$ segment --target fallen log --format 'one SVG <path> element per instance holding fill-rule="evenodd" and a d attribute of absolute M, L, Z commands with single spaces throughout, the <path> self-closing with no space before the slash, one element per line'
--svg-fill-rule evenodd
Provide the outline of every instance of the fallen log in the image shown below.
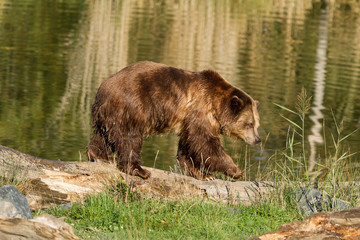
<path fill-rule="evenodd" d="M 202 181 L 177 173 L 146 167 L 151 173 L 151 178 L 144 180 L 138 177 L 130 176 L 119 171 L 113 164 L 92 162 L 79 162 L 55 161 L 34 157 L 0 145 L 0 174 L 3 178 L 10 171 L 14 171 L 14 168 L 20 169 L 26 179 L 26 187 L 22 191 L 26 196 L 31 209 L 47 208 L 53 206 L 66 203 L 83 201 L 87 195 L 103 191 L 106 183 L 111 179 L 122 176 L 124 181 L 147 195 L 174 198 L 203 197 L 218 201 L 237 204 L 250 205 L 252 201 L 261 198 L 264 194 L 268 193 L 271 188 L 270 184 L 261 182 L 239 181 L 234 182 L 217 179 L 213 181 Z"/>
<path fill-rule="evenodd" d="M 335 212 L 324 212 L 313 215 L 301 221 L 295 221 L 291 223 L 280 226 L 278 230 L 258 236 L 250 238 L 249 240 L 270 240 L 303 239 L 319 240 L 328 239 L 338 239 L 349 240 L 360 239 L 360 208 L 355 209 L 351 209 Z"/>
<path fill-rule="evenodd" d="M 52 239 L 61 240 L 82 240 L 74 234 L 73 227 L 63 221 L 63 219 L 59 219 L 47 214 L 43 214 L 43 215 L 31 220 L 20 218 L 14 218 L 0 217 L 0 239 L 16 239 L 20 240 L 25 239 L 48 240 Z"/>

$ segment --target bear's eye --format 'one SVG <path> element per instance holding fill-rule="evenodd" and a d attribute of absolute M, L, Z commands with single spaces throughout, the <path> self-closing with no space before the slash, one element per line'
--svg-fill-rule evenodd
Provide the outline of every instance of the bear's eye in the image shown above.
<path fill-rule="evenodd" d="M 253 123 L 249 123 L 248 126 L 249 128 L 253 128 L 254 127 Z"/>

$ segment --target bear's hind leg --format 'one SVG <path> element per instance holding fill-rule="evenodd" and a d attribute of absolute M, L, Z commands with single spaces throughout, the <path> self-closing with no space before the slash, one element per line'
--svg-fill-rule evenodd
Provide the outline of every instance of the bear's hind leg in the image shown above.
<path fill-rule="evenodd" d="M 141 165 L 142 161 L 141 156 L 141 151 L 143 139 L 142 136 L 133 136 L 129 137 L 120 137 L 116 142 L 114 151 L 117 155 L 118 160 L 117 161 L 117 167 L 122 171 L 130 175 L 137 176 L 142 177 L 140 178 L 146 179 L 150 177 L 151 173 L 147 170 L 142 168 Z"/>
<path fill-rule="evenodd" d="M 111 160 L 111 149 L 107 145 L 104 138 L 98 133 L 94 133 L 94 134 L 89 143 L 86 149 L 86 154 L 88 158 L 89 161 L 94 162 L 96 161 L 107 162 Z"/>

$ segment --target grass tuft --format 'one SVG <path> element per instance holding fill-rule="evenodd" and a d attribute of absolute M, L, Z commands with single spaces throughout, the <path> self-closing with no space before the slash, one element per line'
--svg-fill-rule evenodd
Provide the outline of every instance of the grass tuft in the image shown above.
<path fill-rule="evenodd" d="M 19 164 L 15 160 L 13 161 L 9 161 L 13 163 L 9 165 L 4 162 L 1 163 L 0 169 L 0 186 L 11 185 L 15 186 L 21 193 L 25 192 L 29 185 L 29 181 L 27 178 L 28 173 L 28 169 L 26 169 Z"/>
<path fill-rule="evenodd" d="M 289 204 L 298 209 L 301 215 L 298 203 L 298 199 L 295 197 L 300 188 L 315 188 L 331 196 L 333 200 L 340 199 L 350 203 L 354 206 L 359 206 L 358 200 L 360 196 L 360 186 L 357 182 L 358 170 L 350 167 L 351 157 L 358 153 L 351 153 L 349 148 L 345 148 L 345 140 L 350 136 L 358 130 L 356 130 L 348 134 L 343 134 L 343 120 L 339 124 L 332 111 L 333 123 L 337 133 L 331 133 L 331 144 L 327 144 L 326 139 L 325 130 L 323 136 L 323 151 L 325 154 L 325 159 L 310 159 L 309 154 L 309 145 L 306 134 L 306 117 L 309 112 L 311 97 L 308 97 L 304 88 L 303 88 L 297 98 L 296 111 L 275 103 L 274 104 L 289 114 L 297 117 L 297 120 L 291 120 L 293 117 L 281 115 L 289 124 L 288 133 L 286 141 L 286 148 L 270 158 L 275 162 L 275 169 L 265 178 L 269 181 L 274 181 L 277 186 L 274 188 L 276 192 L 271 196 L 282 196 L 279 198 L 275 197 L 278 203 L 285 204 Z M 330 211 L 337 210 L 336 208 L 328 207 L 329 203 L 325 202 L 322 208 Z M 313 167 L 309 168 L 309 161 L 317 161 L 312 163 Z M 325 129 L 325 119 L 323 125 Z M 288 199 L 283 201 L 281 198 Z"/>

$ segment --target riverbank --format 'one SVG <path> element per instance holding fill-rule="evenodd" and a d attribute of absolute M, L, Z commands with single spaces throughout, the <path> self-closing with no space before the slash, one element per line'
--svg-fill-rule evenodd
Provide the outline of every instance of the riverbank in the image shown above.
<path fill-rule="evenodd" d="M 17 186 L 26 196 L 35 216 L 45 211 L 58 217 L 66 217 L 66 221 L 74 226 L 77 235 L 86 239 L 113 239 L 134 238 L 138 239 L 181 238 L 196 238 L 224 239 L 238 237 L 245 239 L 254 235 L 259 235 L 277 229 L 280 225 L 303 219 L 310 214 L 323 211 L 334 211 L 345 208 L 359 207 L 359 184 L 354 181 L 339 181 L 345 177 L 340 174 L 329 176 L 329 182 L 313 183 L 307 178 L 292 179 L 293 175 L 278 171 L 276 181 L 254 181 L 250 182 L 225 180 L 201 181 L 180 174 L 149 168 L 153 175 L 148 181 L 119 172 L 112 164 L 84 162 L 65 162 L 40 159 L 0 145 L 1 185 L 10 184 Z M 310 208 L 305 211 L 300 204 L 304 204 Z"/>
<path fill-rule="evenodd" d="M 121 173 L 111 164 L 106 164 L 86 162 L 70 162 L 52 161 L 31 156 L 6 147 L 0 146 L 1 185 L 10 184 L 17 186 L 26 196 L 35 216 L 46 212 L 58 217 L 66 217 L 66 221 L 74 226 L 77 235 L 86 239 L 115 239 L 132 238 L 141 239 L 192 238 L 207 237 L 211 239 L 221 238 L 225 239 L 242 236 L 245 238 L 277 229 L 282 224 L 301 218 L 296 210 L 271 204 L 264 201 L 271 185 L 258 182 L 235 182 L 218 179 L 210 182 L 201 181 L 179 174 L 148 168 L 152 173 L 152 178 L 144 180 Z M 71 204 L 71 208 L 54 207 L 65 204 Z"/>

